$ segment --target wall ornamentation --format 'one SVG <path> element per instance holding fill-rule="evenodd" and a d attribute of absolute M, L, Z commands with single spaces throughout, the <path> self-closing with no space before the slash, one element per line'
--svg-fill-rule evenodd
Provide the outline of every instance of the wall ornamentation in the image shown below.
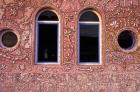
<path fill-rule="evenodd" d="M 18 42 L 16 46 L 12 48 L 0 48 L 0 92 L 73 92 L 108 92 L 140 92 L 140 60 L 139 56 L 140 52 L 139 44 L 140 22 L 140 1 L 138 0 L 0 0 L 0 32 L 4 29 L 11 29 L 17 34 L 18 38 Z M 61 43 L 61 61 L 60 65 L 40 64 L 35 64 L 35 34 L 36 24 L 35 26 L 36 18 L 36 13 L 43 8 L 51 8 L 55 10 L 60 18 L 61 29 L 60 33 L 61 35 L 60 45 Z M 92 9 L 98 12 L 101 18 L 102 24 L 102 37 L 103 41 L 102 43 L 103 55 L 102 60 L 103 60 L 101 65 L 82 65 L 78 64 L 78 49 L 78 37 L 78 23 L 79 13 L 88 8 Z M 118 34 L 124 30 L 128 30 L 128 29 L 134 32 L 136 36 L 136 46 L 133 50 L 129 51 L 122 50 L 118 44 L 117 41 Z"/>

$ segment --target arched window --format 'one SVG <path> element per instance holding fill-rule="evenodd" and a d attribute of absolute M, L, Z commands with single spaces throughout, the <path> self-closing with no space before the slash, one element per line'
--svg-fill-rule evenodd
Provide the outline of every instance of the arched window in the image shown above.
<path fill-rule="evenodd" d="M 94 63 L 92 64 L 100 63 L 101 53 L 101 37 L 100 26 L 100 22 L 99 18 L 96 13 L 97 12 L 95 12 L 91 10 L 89 10 L 82 12 L 82 13 L 79 19 L 79 63 L 89 64 Z"/>
<path fill-rule="evenodd" d="M 36 22 L 36 27 L 37 25 L 36 32 L 36 63 L 58 63 L 59 59 L 58 61 L 59 50 L 58 52 L 59 48 L 59 43 L 58 45 L 59 41 L 59 20 L 55 12 L 54 12 L 50 10 L 46 10 L 42 12 L 38 15 Z"/>

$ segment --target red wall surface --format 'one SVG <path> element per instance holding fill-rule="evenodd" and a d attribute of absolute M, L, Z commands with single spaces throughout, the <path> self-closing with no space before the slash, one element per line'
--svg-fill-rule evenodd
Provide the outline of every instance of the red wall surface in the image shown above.
<path fill-rule="evenodd" d="M 0 92 L 140 92 L 140 41 L 140 0 L 0 0 L 0 31 L 6 28 L 11 29 L 17 34 L 18 38 L 18 42 L 16 46 L 11 48 L 0 48 Z M 35 64 L 35 35 L 36 31 L 35 26 L 35 22 L 36 16 L 39 11 L 45 8 L 51 8 L 55 10 L 60 18 L 61 26 L 61 39 L 60 43 L 61 51 L 60 50 L 61 56 L 61 64 L 59 65 Z M 77 28 L 79 15 L 83 10 L 89 8 L 94 10 L 99 13 L 102 21 L 102 31 L 102 65 L 81 65 L 77 64 L 78 58 L 77 60 L 78 52 L 77 54 L 78 45 L 77 41 L 78 27 Z M 117 41 L 118 34 L 122 31 L 127 29 L 133 31 L 136 35 L 136 43 L 134 48 L 130 51 L 126 51 L 121 49 L 118 44 Z"/>

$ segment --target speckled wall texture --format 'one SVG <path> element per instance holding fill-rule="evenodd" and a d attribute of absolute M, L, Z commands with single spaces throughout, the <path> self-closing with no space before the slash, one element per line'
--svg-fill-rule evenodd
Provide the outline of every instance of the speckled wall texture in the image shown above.
<path fill-rule="evenodd" d="M 17 34 L 18 38 L 18 42 L 16 46 L 12 48 L 0 48 L 0 92 L 140 92 L 140 29 L 140 0 L 0 0 L 0 31 L 6 28 L 11 29 Z M 36 16 L 39 11 L 45 8 L 51 8 L 55 10 L 60 18 L 61 26 L 61 37 L 60 42 L 61 46 L 61 55 L 60 57 L 61 61 L 61 65 L 41 65 L 43 64 L 36 65 L 34 57 L 35 55 L 35 36 L 36 32 L 35 27 L 35 22 Z M 102 65 L 81 65 L 77 64 L 77 50 L 78 30 L 77 32 L 78 19 L 80 12 L 88 8 L 93 9 L 99 13 L 102 21 Z M 135 48 L 130 51 L 125 51 L 120 48 L 117 42 L 117 38 L 119 33 L 126 29 L 132 30 L 136 35 L 136 41 Z"/>

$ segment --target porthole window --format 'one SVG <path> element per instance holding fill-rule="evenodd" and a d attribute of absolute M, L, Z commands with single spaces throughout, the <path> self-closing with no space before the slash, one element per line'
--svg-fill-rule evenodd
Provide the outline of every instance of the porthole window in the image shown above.
<path fill-rule="evenodd" d="M 118 37 L 118 43 L 121 48 L 127 50 L 129 50 L 133 48 L 136 41 L 135 36 L 133 32 L 129 30 L 124 30 L 126 31 L 121 32 Z"/>
<path fill-rule="evenodd" d="M 101 24 L 100 26 L 100 21 L 98 16 L 96 12 L 92 10 L 88 10 L 83 12 L 82 13 L 79 19 L 79 63 L 82 64 L 100 64 L 101 62 L 101 35 L 100 28 Z"/>
<path fill-rule="evenodd" d="M 48 63 L 53 64 L 59 63 L 58 56 L 59 58 L 59 27 L 60 25 L 58 17 L 54 11 L 52 10 L 43 10 L 45 11 L 41 11 L 38 16 L 36 22 L 36 27 L 37 25 L 36 30 L 36 62 L 37 64 L 41 63 L 45 64 L 43 63 L 50 64 Z"/>
<path fill-rule="evenodd" d="M 1 42 L 1 47 L 5 48 L 9 48 L 13 47 L 17 44 L 18 40 L 18 38 L 16 34 L 11 30 L 10 29 L 7 29 L 3 30 L 0 34 L 1 40 L 0 38 Z"/>

